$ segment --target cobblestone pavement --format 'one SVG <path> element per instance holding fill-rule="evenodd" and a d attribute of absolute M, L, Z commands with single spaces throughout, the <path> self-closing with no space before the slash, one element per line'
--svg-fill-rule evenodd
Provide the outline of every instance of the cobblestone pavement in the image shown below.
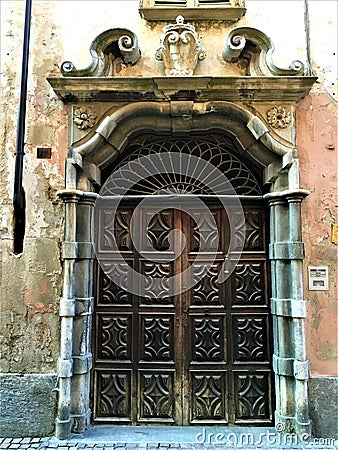
<path fill-rule="evenodd" d="M 270 445 L 267 443 L 259 445 L 254 445 L 240 444 L 232 446 L 223 444 L 183 443 L 176 444 L 172 443 L 115 443 L 103 442 L 99 443 L 78 441 L 74 437 L 66 441 L 59 441 L 52 437 L 45 438 L 0 438 L 0 450 L 88 450 L 153 450 L 184 449 L 189 450 L 216 449 L 220 450 L 237 449 L 254 449 L 258 450 L 265 449 L 281 449 L 285 450 L 302 449 L 325 450 L 337 449 L 337 441 L 330 439 L 321 439 L 315 442 L 314 440 L 308 444 Z"/>

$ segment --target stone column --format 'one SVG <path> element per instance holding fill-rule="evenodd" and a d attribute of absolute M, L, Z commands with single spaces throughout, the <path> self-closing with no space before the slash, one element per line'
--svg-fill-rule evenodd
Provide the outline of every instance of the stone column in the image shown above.
<path fill-rule="evenodd" d="M 71 413 L 73 420 L 72 431 L 80 433 L 86 430 L 90 423 L 91 413 L 89 405 L 90 391 L 90 372 L 92 365 L 91 339 L 92 316 L 94 299 L 93 298 L 93 267 L 95 255 L 92 243 L 93 209 L 97 194 L 90 192 L 85 192 L 78 203 L 77 212 L 77 245 L 78 249 L 77 258 L 75 265 L 74 274 L 75 310 L 73 333 L 73 375 L 71 385 L 72 386 Z"/>
<path fill-rule="evenodd" d="M 289 205 L 289 239 L 295 250 L 294 258 L 290 262 L 290 266 L 292 277 L 292 283 L 290 291 L 291 297 L 297 305 L 294 309 L 293 315 L 293 325 L 294 357 L 295 395 L 295 427 L 298 435 L 302 435 L 303 433 L 310 434 L 310 425 L 308 409 L 308 384 L 309 374 L 308 363 L 306 353 L 305 325 L 306 309 L 306 304 L 304 299 L 303 280 L 303 263 L 304 253 L 302 241 L 301 224 L 301 203 L 304 198 L 310 192 L 306 191 L 298 190 L 287 196 L 287 200 Z"/>
<path fill-rule="evenodd" d="M 72 356 L 73 348 L 73 320 L 75 313 L 75 302 L 73 281 L 74 279 L 74 266 L 77 255 L 76 228 L 76 222 L 77 216 L 76 211 L 78 201 L 82 193 L 75 190 L 65 190 L 58 193 L 64 202 L 65 208 L 65 217 L 64 240 L 62 246 L 63 272 L 63 293 L 60 302 L 61 332 L 60 343 L 60 357 L 58 363 L 58 409 L 56 421 L 56 437 L 59 439 L 65 439 L 69 436 L 71 428 L 71 379 L 73 372 L 73 360 Z"/>
<path fill-rule="evenodd" d="M 305 349 L 305 327 L 304 320 L 306 313 L 303 292 L 302 261 L 304 257 L 304 249 L 301 240 L 301 226 L 300 207 L 302 199 L 308 195 L 308 191 L 298 189 L 272 193 L 265 196 L 269 203 L 271 222 L 269 256 L 271 263 L 272 292 L 271 305 L 274 328 L 274 346 L 273 365 L 276 382 L 276 403 L 275 422 L 281 424 L 279 428 L 288 432 L 309 433 L 310 429 L 307 407 L 307 392 L 308 366 Z"/>

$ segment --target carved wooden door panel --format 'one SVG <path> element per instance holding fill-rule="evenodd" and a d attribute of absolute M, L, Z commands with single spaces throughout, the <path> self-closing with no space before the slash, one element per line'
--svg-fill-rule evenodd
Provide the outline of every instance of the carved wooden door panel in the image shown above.
<path fill-rule="evenodd" d="M 215 253 L 213 230 L 208 230 L 208 217 L 196 211 L 195 221 L 178 210 L 169 209 L 154 213 L 150 208 L 139 213 L 136 240 L 140 243 L 142 252 L 134 248 L 130 234 L 130 221 L 134 208 L 129 206 L 119 209 L 113 226 L 116 240 L 125 262 L 114 265 L 119 286 L 98 269 L 93 334 L 94 360 L 92 388 L 93 418 L 95 423 L 126 424 L 159 424 L 178 425 L 201 424 L 272 424 L 272 389 L 270 347 L 270 318 L 267 300 L 266 260 L 264 207 L 253 205 L 245 206 L 246 233 L 244 250 L 233 274 L 223 283 L 216 282 L 229 245 L 229 227 L 226 212 L 216 205 L 210 207 L 218 229 L 219 243 Z M 170 296 L 169 278 L 182 272 L 193 265 L 193 273 L 199 280 L 193 287 L 177 295 Z M 122 288 L 127 287 L 127 263 L 141 274 L 151 275 L 151 282 L 143 288 L 144 295 L 132 294 Z M 185 251 L 173 261 L 169 251 L 169 234 L 172 229 L 182 230 L 186 239 Z M 168 260 L 155 261 L 153 251 L 167 252 Z M 206 268 L 211 248 L 217 256 L 210 269 Z M 152 217 L 146 230 L 144 226 L 148 216 Z M 194 260 L 199 252 L 199 264 Z M 163 296 L 153 295 L 160 290 Z"/>

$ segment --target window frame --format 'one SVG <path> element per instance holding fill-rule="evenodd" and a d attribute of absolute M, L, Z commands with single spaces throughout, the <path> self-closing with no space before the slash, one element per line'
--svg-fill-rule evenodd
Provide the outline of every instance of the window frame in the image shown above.
<path fill-rule="evenodd" d="M 216 20 L 237 21 L 246 13 L 245 0 L 218 0 L 218 2 L 210 0 L 210 4 L 207 4 L 208 0 L 185 0 L 185 4 L 175 4 L 175 0 L 140 0 L 139 12 L 142 18 L 148 21 L 174 21 L 178 15 L 182 15 L 186 21 L 192 20 L 196 21 L 207 20 Z M 156 1 L 162 1 L 164 5 L 156 4 Z"/>

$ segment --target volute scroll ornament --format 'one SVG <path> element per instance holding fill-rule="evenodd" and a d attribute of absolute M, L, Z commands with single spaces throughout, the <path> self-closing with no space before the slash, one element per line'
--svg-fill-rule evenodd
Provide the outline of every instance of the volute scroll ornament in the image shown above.
<path fill-rule="evenodd" d="M 222 53 L 222 56 L 225 61 L 231 63 L 235 62 L 241 58 L 246 58 L 249 62 L 249 76 L 304 76 L 308 75 L 308 70 L 301 61 L 297 60 L 293 61 L 287 69 L 278 67 L 274 63 L 272 59 L 272 55 L 274 51 L 274 46 L 270 38 L 263 32 L 254 28 L 248 27 L 237 27 L 230 31 L 227 36 Z"/>
<path fill-rule="evenodd" d="M 184 19 L 183 16 L 177 16 L 175 24 L 170 24 L 163 28 L 163 33 L 160 40 L 161 45 L 156 52 L 155 57 L 158 61 L 163 61 L 166 75 L 169 76 L 192 76 L 199 60 L 205 59 L 206 55 L 205 49 L 200 45 L 200 41 L 195 29 L 195 27 L 188 23 L 184 23 Z"/>
<path fill-rule="evenodd" d="M 136 34 L 127 29 L 116 28 L 105 31 L 95 38 L 90 47 L 90 52 L 92 57 L 92 61 L 88 68 L 77 70 L 72 62 L 68 61 L 63 62 L 61 66 L 61 71 L 64 76 L 73 77 L 91 77 L 114 76 L 120 71 L 122 66 L 134 65 L 140 59 L 141 53 Z"/>

